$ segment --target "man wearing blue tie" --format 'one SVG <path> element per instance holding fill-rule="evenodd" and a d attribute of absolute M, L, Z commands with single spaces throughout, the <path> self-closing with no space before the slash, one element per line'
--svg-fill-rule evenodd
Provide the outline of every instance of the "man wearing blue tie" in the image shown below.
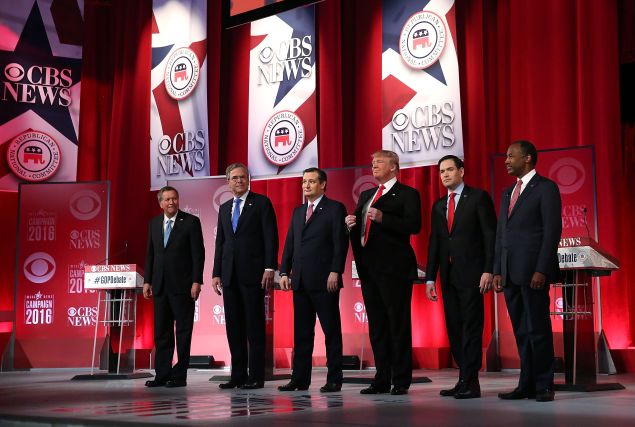
<path fill-rule="evenodd" d="M 198 217 L 179 210 L 179 201 L 178 192 L 175 188 L 167 186 L 158 191 L 157 197 L 164 214 L 152 218 L 149 225 L 145 269 L 144 298 L 154 298 L 154 320 L 155 362 L 156 378 L 146 382 L 146 387 L 181 387 L 186 385 L 187 370 L 189 363 L 195 306 L 203 281 L 203 273 L 205 253 L 201 224 Z M 172 367 L 172 361 L 176 340 L 178 362 Z"/>
<path fill-rule="evenodd" d="M 255 389 L 264 387 L 265 363 L 265 323 L 264 300 L 265 293 L 273 283 L 274 272 L 277 267 L 278 243 L 278 234 L 275 213 L 270 200 L 265 196 L 249 191 L 249 171 L 243 163 L 234 163 L 227 167 L 226 174 L 228 185 L 234 197 L 220 206 L 217 227 L 212 284 L 214 291 L 219 295 L 223 295 L 227 336 L 232 360 L 230 381 L 219 385 L 221 389 Z"/>

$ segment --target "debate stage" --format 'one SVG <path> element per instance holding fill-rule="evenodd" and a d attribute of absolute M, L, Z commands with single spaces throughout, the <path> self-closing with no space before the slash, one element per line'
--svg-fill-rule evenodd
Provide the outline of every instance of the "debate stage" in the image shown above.
<path fill-rule="evenodd" d="M 325 383 L 325 369 L 314 369 L 312 386 L 309 390 L 283 393 L 276 389 L 287 381 L 267 382 L 264 389 L 252 391 L 220 391 L 217 383 L 208 381 L 213 375 L 227 375 L 226 371 L 190 370 L 187 388 L 172 389 L 143 387 L 145 380 L 71 381 L 77 370 L 55 370 L 0 373 L 0 426 L 54 426 L 195 425 L 272 425 L 281 426 L 308 425 L 341 426 L 364 425 L 398 426 L 411 425 L 448 426 L 536 425 L 545 426 L 614 426 L 635 425 L 635 373 L 600 377 L 600 381 L 623 383 L 625 390 L 586 393 L 574 392 L 558 392 L 553 403 L 538 403 L 530 400 L 504 401 L 497 398 L 497 392 L 512 390 L 517 381 L 518 372 L 486 373 L 481 374 L 482 399 L 462 400 L 439 397 L 439 389 L 453 386 L 457 374 L 455 370 L 416 371 L 414 375 L 431 377 L 432 383 L 414 384 L 406 396 L 377 395 L 371 396 L 358 394 L 363 385 L 345 383 L 341 393 L 321 394 L 318 389 Z M 363 376 L 373 376 L 373 371 L 364 371 Z M 347 371 L 348 376 L 358 373 Z M 558 374 L 555 380 L 563 381 Z"/>

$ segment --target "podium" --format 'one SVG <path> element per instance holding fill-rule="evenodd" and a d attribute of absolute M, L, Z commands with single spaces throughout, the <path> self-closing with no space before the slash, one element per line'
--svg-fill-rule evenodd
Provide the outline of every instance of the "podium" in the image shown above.
<path fill-rule="evenodd" d="M 134 341 L 136 334 L 136 314 L 137 290 L 143 287 L 143 279 L 139 273 L 135 264 L 115 264 L 111 265 L 85 265 L 84 282 L 85 289 L 93 289 L 98 291 L 97 312 L 90 374 L 74 376 L 72 380 L 131 379 L 151 377 L 152 374 L 145 372 L 135 372 L 135 358 Z M 100 326 L 106 329 L 106 338 L 103 348 L 97 349 L 97 337 Z M 99 355 L 100 361 L 100 368 L 108 372 L 95 373 L 95 360 Z M 121 358 L 125 349 L 124 342 L 130 343 L 126 358 Z"/>
<path fill-rule="evenodd" d="M 562 316 L 563 326 L 565 382 L 554 385 L 555 390 L 568 391 L 596 391 L 625 389 L 620 383 L 597 383 L 598 347 L 605 352 L 604 357 L 610 359 L 600 322 L 599 342 L 597 346 L 595 341 L 593 283 L 595 277 L 611 275 L 611 271 L 619 269 L 619 261 L 606 253 L 594 240 L 584 237 L 562 238 L 558 250 L 559 265 L 564 277 L 563 283 L 553 284 L 555 292 L 561 291 L 562 297 L 562 308 L 552 310 L 551 314 Z M 598 312 L 601 323 L 601 307 L 598 303 Z M 598 285 L 598 298 L 601 291 Z"/>

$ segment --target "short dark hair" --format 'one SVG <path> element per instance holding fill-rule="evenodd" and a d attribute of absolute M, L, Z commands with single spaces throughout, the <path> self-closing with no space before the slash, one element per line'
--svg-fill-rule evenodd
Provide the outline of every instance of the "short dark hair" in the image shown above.
<path fill-rule="evenodd" d="M 308 168 L 303 171 L 303 175 L 307 173 L 314 173 L 314 172 L 318 174 L 318 181 L 321 183 L 326 183 L 327 181 L 327 175 L 325 171 L 319 168 L 315 167 L 312 167 Z M 326 185 L 324 189 L 326 192 Z"/>
<path fill-rule="evenodd" d="M 177 189 L 171 186 L 163 186 L 157 193 L 157 198 L 160 203 L 162 200 L 163 193 L 169 191 L 174 191 L 176 194 L 178 199 L 179 194 Z"/>
<path fill-rule="evenodd" d="M 454 155 L 446 155 L 441 158 L 438 162 L 438 166 L 440 166 L 443 161 L 448 160 L 453 160 L 457 169 L 465 168 L 464 167 L 464 162 L 458 157 Z"/>
<path fill-rule="evenodd" d="M 536 166 L 538 159 L 538 154 L 536 149 L 534 145 L 530 141 L 526 140 L 518 140 L 511 143 L 519 145 L 521 151 L 524 156 L 531 156 L 531 160 L 532 166 Z"/>
<path fill-rule="evenodd" d="M 318 174 L 318 179 L 321 183 L 327 181 L 327 175 L 325 171 L 319 168 L 315 167 L 311 167 L 309 168 L 308 168 L 303 171 L 303 175 L 307 173 L 312 173 L 314 172 Z"/>

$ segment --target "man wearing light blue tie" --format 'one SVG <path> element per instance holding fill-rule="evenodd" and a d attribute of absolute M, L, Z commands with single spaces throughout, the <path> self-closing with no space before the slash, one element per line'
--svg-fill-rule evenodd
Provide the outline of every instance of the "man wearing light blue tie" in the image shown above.
<path fill-rule="evenodd" d="M 220 389 L 255 389 L 264 387 L 265 330 L 264 295 L 273 283 L 274 272 L 277 267 L 278 243 L 278 234 L 275 213 L 270 200 L 266 197 L 249 190 L 249 171 L 243 163 L 234 163 L 227 167 L 226 174 L 228 185 L 234 197 L 221 205 L 219 209 L 212 283 L 213 290 L 219 295 L 223 295 L 226 329 L 232 359 L 231 378 L 229 382 L 220 384 Z"/>

